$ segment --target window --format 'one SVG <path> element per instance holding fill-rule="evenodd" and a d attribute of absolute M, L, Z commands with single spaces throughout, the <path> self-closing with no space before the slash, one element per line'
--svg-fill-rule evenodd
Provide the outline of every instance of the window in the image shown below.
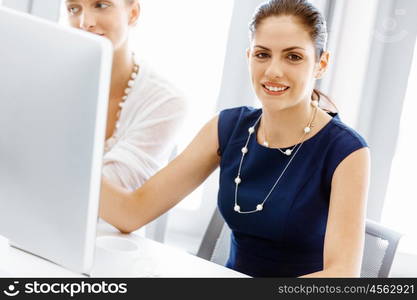
<path fill-rule="evenodd" d="M 417 44 L 415 45 L 413 62 L 409 77 L 407 90 L 401 119 L 399 136 L 395 155 L 393 160 L 382 218 L 383 223 L 404 234 L 400 247 L 401 251 L 413 254 L 417 254 L 417 220 L 416 216 L 417 208 L 417 193 L 415 180 L 417 168 L 417 137 L 416 132 L 415 114 L 417 110 L 417 85 L 415 84 L 417 81 Z"/>

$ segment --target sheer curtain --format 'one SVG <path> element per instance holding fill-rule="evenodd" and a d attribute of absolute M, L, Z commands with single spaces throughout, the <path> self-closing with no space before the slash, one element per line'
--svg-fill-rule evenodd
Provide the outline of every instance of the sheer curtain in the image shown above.
<path fill-rule="evenodd" d="M 382 218 L 382 222 L 404 234 L 405 235 L 399 246 L 401 251 L 413 254 L 417 254 L 417 220 L 416 216 L 417 208 L 417 191 L 416 187 L 417 155 L 416 115 L 417 109 L 417 44 L 416 44 L 411 72 L 409 77 L 407 90 L 401 119 L 399 135 L 397 146 L 392 164 L 390 176 Z"/>

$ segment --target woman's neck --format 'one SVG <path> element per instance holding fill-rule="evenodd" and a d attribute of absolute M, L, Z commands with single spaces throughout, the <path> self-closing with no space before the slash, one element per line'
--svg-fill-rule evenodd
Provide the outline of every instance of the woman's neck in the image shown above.
<path fill-rule="evenodd" d="M 282 148 L 292 146 L 299 142 L 300 139 L 303 134 L 303 129 L 310 123 L 314 109 L 310 102 L 311 101 L 304 101 L 298 105 L 287 109 L 276 111 L 271 111 L 264 107 L 261 122 L 258 132 L 258 140 L 261 144 L 266 140 L 271 148 Z"/>
<path fill-rule="evenodd" d="M 133 63 L 132 52 L 128 49 L 127 45 L 126 45 L 115 51 L 113 57 L 112 70 L 110 92 L 110 99 L 118 99 L 122 97 L 127 86 L 127 83 L 129 79 L 133 69 Z"/>

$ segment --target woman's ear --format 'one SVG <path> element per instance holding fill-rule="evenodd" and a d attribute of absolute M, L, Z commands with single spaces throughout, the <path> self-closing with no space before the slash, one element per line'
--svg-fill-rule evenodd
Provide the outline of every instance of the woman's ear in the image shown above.
<path fill-rule="evenodd" d="M 246 56 L 248 60 L 250 56 L 250 48 L 247 48 L 246 51 Z"/>
<path fill-rule="evenodd" d="M 140 6 L 139 2 L 135 0 L 130 6 L 129 21 L 129 25 L 135 26 L 140 15 Z"/>
<path fill-rule="evenodd" d="M 328 51 L 324 51 L 322 54 L 318 63 L 318 65 L 315 76 L 316 79 L 321 79 L 323 75 L 326 71 L 328 67 L 329 63 L 330 56 L 330 52 Z"/>

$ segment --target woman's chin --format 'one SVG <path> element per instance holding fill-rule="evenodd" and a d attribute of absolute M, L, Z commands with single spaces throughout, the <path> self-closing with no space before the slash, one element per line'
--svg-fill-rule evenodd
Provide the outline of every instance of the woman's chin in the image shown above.
<path fill-rule="evenodd" d="M 280 101 L 268 99 L 263 99 L 261 100 L 260 100 L 263 109 L 270 112 L 280 112 L 288 110 L 295 109 L 299 108 L 300 105 L 304 105 L 303 101 L 299 102 L 295 102 L 295 101 L 291 99 L 287 99 L 284 101 Z"/>

